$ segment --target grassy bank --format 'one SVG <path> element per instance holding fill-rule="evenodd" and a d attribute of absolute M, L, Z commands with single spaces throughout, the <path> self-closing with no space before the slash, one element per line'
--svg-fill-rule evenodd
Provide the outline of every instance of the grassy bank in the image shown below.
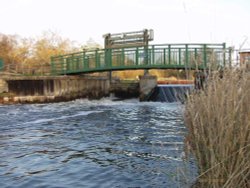
<path fill-rule="evenodd" d="M 238 187 L 245 188 L 250 187 L 250 74 L 243 71 L 235 71 L 231 70 L 225 72 L 222 78 L 215 74 L 208 79 L 208 82 L 204 90 L 196 93 L 189 97 L 185 111 L 185 121 L 188 131 L 186 139 L 188 150 L 192 152 L 197 161 L 199 172 L 199 176 L 197 179 L 196 187 L 223 187 L 227 188 L 230 187 L 234 188 Z"/>

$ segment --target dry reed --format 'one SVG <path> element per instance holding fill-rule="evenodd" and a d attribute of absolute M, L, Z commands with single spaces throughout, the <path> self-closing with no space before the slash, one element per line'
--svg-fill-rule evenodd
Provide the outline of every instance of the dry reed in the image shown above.
<path fill-rule="evenodd" d="M 228 188 L 245 188 L 250 187 L 250 73 L 248 72 L 236 70 L 226 70 L 221 79 L 219 74 L 214 74 L 208 78 L 207 84 L 204 89 L 189 96 L 185 109 L 185 124 L 188 130 L 188 133 L 186 137 L 186 142 L 197 162 L 199 173 L 195 187 L 210 187 L 219 188 L 223 187 Z"/>

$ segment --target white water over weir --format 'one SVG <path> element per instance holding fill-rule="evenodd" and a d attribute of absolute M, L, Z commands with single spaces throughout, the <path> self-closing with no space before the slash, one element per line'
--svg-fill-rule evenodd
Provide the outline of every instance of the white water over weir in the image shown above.
<path fill-rule="evenodd" d="M 148 99 L 148 101 L 167 102 L 183 102 L 185 99 L 188 93 L 190 93 L 194 88 L 194 86 L 190 84 L 191 85 L 183 85 L 180 84 L 176 85 L 158 85 L 152 92 L 149 96 Z"/>

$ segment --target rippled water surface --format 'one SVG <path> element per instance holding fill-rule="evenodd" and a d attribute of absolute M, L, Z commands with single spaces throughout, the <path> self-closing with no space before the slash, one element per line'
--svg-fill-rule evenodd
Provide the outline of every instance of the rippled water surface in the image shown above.
<path fill-rule="evenodd" d="M 20 105 L 0 106 L 0 187 L 108 187 L 188 187 L 190 183 L 190 168 L 195 174 L 195 168 L 193 162 L 183 160 L 183 139 L 185 132 L 182 116 L 182 105 L 175 103 L 140 103 L 136 100 L 116 101 L 104 99 L 99 101 L 78 100 L 73 102 L 50 104 Z"/>

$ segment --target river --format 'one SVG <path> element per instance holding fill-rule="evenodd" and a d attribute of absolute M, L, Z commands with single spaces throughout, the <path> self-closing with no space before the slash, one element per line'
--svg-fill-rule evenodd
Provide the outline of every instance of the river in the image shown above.
<path fill-rule="evenodd" d="M 186 160 L 183 151 L 183 142 L 186 131 L 183 121 L 183 105 L 176 103 L 144 102 L 140 103 L 135 99 L 120 101 L 115 101 L 108 98 L 97 101 L 79 100 L 69 102 L 48 104 L 14 105 L 0 105 L 0 188 L 15 187 L 44 187 L 48 188 L 65 187 L 116 187 L 120 188 L 127 187 L 131 188 L 140 187 L 168 187 L 172 188 L 179 187 L 190 187 L 196 174 L 196 166 L 193 160 Z"/>

